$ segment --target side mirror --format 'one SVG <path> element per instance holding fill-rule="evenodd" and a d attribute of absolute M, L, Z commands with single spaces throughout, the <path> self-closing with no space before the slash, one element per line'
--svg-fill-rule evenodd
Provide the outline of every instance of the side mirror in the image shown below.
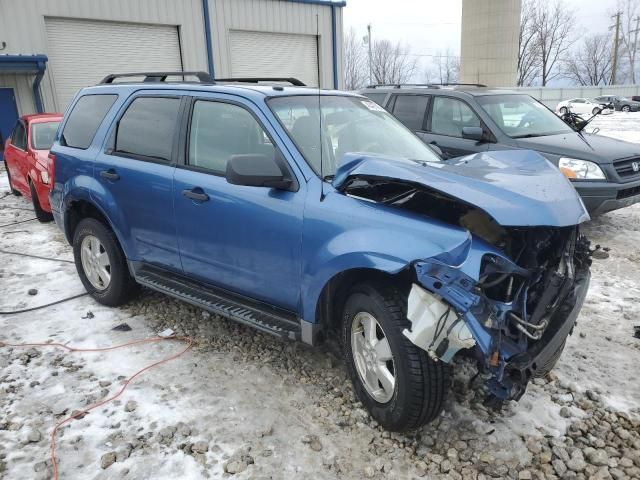
<path fill-rule="evenodd" d="M 264 187 L 279 189 L 284 190 L 289 190 L 293 184 L 292 180 L 285 175 L 274 157 L 258 154 L 233 155 L 227 163 L 226 172 L 226 179 L 231 184 L 247 186 Z"/>
<path fill-rule="evenodd" d="M 484 130 L 480 127 L 463 127 L 462 132 L 462 138 L 478 141 L 484 141 Z"/>

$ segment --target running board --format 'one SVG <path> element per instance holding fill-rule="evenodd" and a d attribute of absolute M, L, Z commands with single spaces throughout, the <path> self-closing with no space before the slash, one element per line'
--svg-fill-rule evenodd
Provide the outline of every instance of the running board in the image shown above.
<path fill-rule="evenodd" d="M 142 266 L 137 265 L 133 268 L 137 282 L 144 286 L 184 301 L 208 311 L 276 336 L 293 340 L 301 340 L 301 322 L 293 313 L 207 285 L 202 284 L 167 271 L 146 265 Z"/>

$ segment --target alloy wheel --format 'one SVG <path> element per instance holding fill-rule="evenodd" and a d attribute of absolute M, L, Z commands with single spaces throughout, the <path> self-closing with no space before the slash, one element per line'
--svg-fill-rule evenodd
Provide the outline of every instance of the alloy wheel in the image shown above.
<path fill-rule="evenodd" d="M 107 289 L 111 280 L 111 267 L 110 260 L 105 248 L 98 238 L 92 235 L 88 235 L 82 239 L 81 250 L 81 258 L 83 270 L 87 278 L 93 287 L 101 291 Z"/>
<path fill-rule="evenodd" d="M 357 372 L 368 394 L 379 403 L 385 403 L 391 400 L 395 391 L 396 379 L 394 361 L 388 339 L 377 320 L 369 312 L 359 312 L 353 317 L 351 332 L 351 349 Z"/>

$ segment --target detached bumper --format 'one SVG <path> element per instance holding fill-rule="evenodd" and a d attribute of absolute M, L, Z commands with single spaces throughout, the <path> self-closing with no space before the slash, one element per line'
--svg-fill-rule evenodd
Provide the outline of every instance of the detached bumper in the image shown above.
<path fill-rule="evenodd" d="M 593 216 L 603 214 L 610 211 L 630 206 L 640 202 L 640 180 L 632 182 L 624 183 L 602 182 L 573 182 L 574 187 L 581 197 L 589 213 Z"/>

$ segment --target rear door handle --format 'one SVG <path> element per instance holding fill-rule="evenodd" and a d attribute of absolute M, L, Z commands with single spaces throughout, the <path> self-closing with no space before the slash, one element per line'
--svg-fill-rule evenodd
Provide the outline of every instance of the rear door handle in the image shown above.
<path fill-rule="evenodd" d="M 101 171 L 100 174 L 101 177 L 111 181 L 116 181 L 120 179 L 119 175 L 118 175 L 114 169 L 108 169 L 110 170 Z"/>
<path fill-rule="evenodd" d="M 204 202 L 209 200 L 211 198 L 203 190 L 203 189 L 199 187 L 195 187 L 191 189 L 186 189 L 181 192 L 186 197 L 191 199 L 197 202 Z"/>

